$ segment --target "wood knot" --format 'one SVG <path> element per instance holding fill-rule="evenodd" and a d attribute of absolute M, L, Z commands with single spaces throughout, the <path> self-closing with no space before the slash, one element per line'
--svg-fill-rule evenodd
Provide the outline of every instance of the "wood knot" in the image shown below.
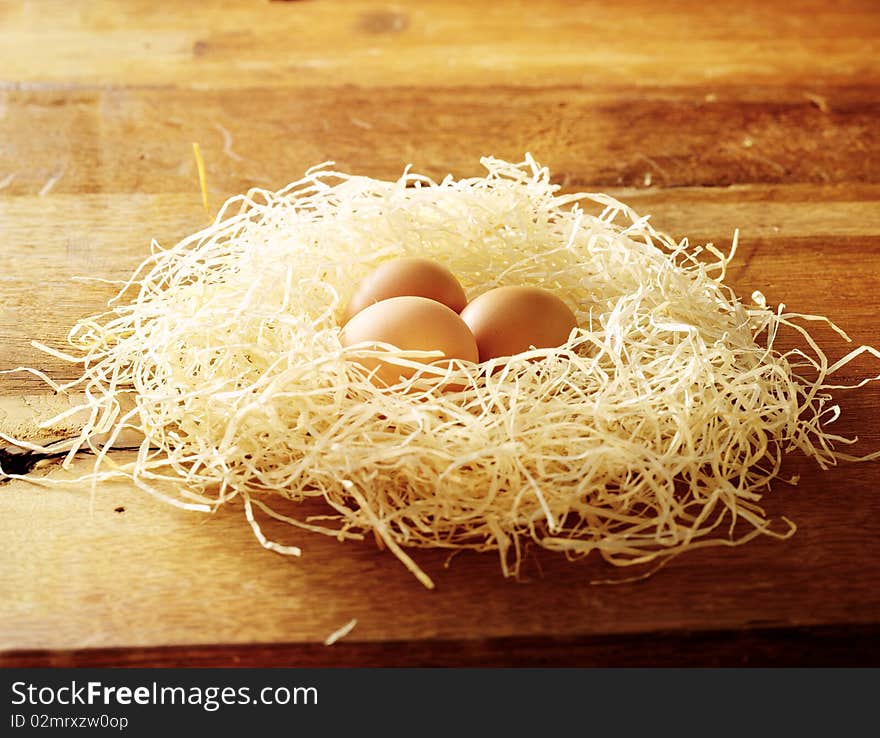
<path fill-rule="evenodd" d="M 375 35 L 382 34 L 395 34 L 404 31 L 408 26 L 408 19 L 405 14 L 397 11 L 381 11 L 373 11 L 361 14 L 357 24 L 357 29 L 362 32 Z"/>

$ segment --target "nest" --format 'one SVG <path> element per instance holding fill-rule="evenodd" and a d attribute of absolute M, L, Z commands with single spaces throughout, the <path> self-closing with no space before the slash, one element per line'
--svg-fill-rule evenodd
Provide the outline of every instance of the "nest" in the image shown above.
<path fill-rule="evenodd" d="M 157 244 L 102 314 L 78 322 L 68 335 L 73 351 L 53 353 L 83 365 L 81 378 L 57 389 L 84 391 L 89 420 L 68 453 L 90 448 L 97 456 L 92 480 L 121 475 L 173 505 L 210 512 L 238 497 L 260 543 L 281 553 L 299 554 L 299 548 L 267 540 L 255 515 L 258 511 L 305 530 L 346 540 L 373 534 L 427 586 L 434 585 L 406 550 L 421 547 L 497 552 L 504 575 L 517 575 L 529 542 L 576 558 L 596 552 L 615 565 L 645 564 L 698 546 L 740 543 L 761 534 L 789 536 L 795 528 L 787 519 L 775 530 L 759 504 L 787 451 L 799 449 L 826 466 L 841 458 L 823 424 L 840 411 L 831 403 L 827 376 L 865 347 L 831 366 L 798 317 L 768 307 L 758 292 L 745 304 L 723 281 L 731 253 L 671 240 L 621 202 L 602 194 L 561 195 L 545 170 L 528 157 L 520 164 L 485 158 L 486 177 L 436 182 L 407 170 L 396 182 L 351 176 L 322 165 L 279 192 L 256 189 L 227 201 L 213 225 L 166 250 Z M 359 281 L 385 259 L 420 255 L 441 262 L 458 277 L 470 298 L 501 285 L 536 285 L 552 290 L 574 308 L 579 326 L 564 345 L 479 364 L 454 362 L 443 375 L 420 371 L 396 388 L 378 387 L 359 360 L 377 349 L 340 345 L 340 315 Z M 111 463 L 107 454 L 119 433 L 134 429 L 144 435 L 135 462 Z M 277 512 L 279 497 L 296 503 L 322 499 L 326 513 L 298 516 Z M 810 350 L 777 351 L 773 344 L 781 326 L 796 330 Z M 419 367 L 424 357 L 386 347 L 385 359 Z"/>

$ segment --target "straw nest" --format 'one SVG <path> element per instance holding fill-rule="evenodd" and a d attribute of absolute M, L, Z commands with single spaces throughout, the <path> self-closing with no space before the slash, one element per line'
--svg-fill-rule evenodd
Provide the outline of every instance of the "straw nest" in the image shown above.
<path fill-rule="evenodd" d="M 743 303 L 723 281 L 731 253 L 674 242 L 621 202 L 602 194 L 560 195 L 546 171 L 528 157 L 520 164 L 485 158 L 486 177 L 436 182 L 407 170 L 396 182 L 338 173 L 323 164 L 279 192 L 255 190 L 227 201 L 213 225 L 166 250 L 154 242 L 151 253 L 102 314 L 77 322 L 68 338 L 74 350 L 60 354 L 83 365 L 82 377 L 60 389 L 85 391 L 89 420 L 69 454 L 89 447 L 97 456 L 92 480 L 121 475 L 175 505 L 209 512 L 238 497 L 259 541 L 280 553 L 299 554 L 299 548 L 269 541 L 257 521 L 264 515 L 344 540 L 373 534 L 428 586 L 434 585 L 406 550 L 421 546 L 498 552 L 504 575 L 516 575 L 528 542 L 577 558 L 595 551 L 614 565 L 642 564 L 701 545 L 735 544 L 761 534 L 789 536 L 795 528 L 787 521 L 773 529 L 758 502 L 779 473 L 783 452 L 797 448 L 827 465 L 840 458 L 822 424 L 834 416 L 826 378 L 852 355 L 831 367 L 795 316 L 767 307 L 759 293 Z M 340 316 L 358 281 L 385 259 L 414 255 L 434 258 L 456 273 L 470 298 L 499 285 L 538 285 L 554 291 L 576 310 L 579 326 L 564 345 L 491 362 L 453 364 L 443 377 L 422 372 L 393 389 L 378 387 L 358 360 L 371 350 L 340 345 Z M 118 465 L 107 454 L 118 433 L 133 429 L 144 434 L 135 462 Z M 279 500 L 324 499 L 326 515 L 283 515 L 272 507 Z M 781 353 L 773 344 L 781 326 L 798 331 L 812 348 Z M 387 347 L 393 361 L 412 364 L 420 357 Z"/>

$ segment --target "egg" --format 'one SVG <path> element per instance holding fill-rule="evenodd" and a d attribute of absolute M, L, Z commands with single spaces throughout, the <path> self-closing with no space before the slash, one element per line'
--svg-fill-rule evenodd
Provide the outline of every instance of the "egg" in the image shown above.
<path fill-rule="evenodd" d="M 475 338 L 466 324 L 456 312 L 442 303 L 421 296 L 397 296 L 369 305 L 352 317 L 341 330 L 341 344 L 346 347 L 361 343 L 387 343 L 404 350 L 440 350 L 447 359 L 456 359 L 477 363 L 479 355 Z M 379 384 L 390 386 L 398 383 L 401 376 L 407 378 L 416 373 L 413 369 L 376 358 L 357 358 L 368 370 L 377 369 L 375 376 Z M 418 360 L 445 368 L 449 363 L 438 358 L 427 358 Z M 451 385 L 448 389 L 459 389 Z"/>
<path fill-rule="evenodd" d="M 417 296 L 431 299 L 440 302 L 458 314 L 465 306 L 467 301 L 463 288 L 453 274 L 441 264 L 425 258 L 415 257 L 406 257 L 384 262 L 359 283 L 346 308 L 344 319 L 348 320 L 370 305 L 391 298 L 401 296 Z"/>
<path fill-rule="evenodd" d="M 548 290 L 530 286 L 505 286 L 490 290 L 473 299 L 462 311 L 461 316 L 474 335 L 478 348 L 480 361 L 513 355 L 527 350 L 531 347 L 540 348 L 556 347 L 564 343 L 577 323 L 574 313 L 563 300 Z"/>

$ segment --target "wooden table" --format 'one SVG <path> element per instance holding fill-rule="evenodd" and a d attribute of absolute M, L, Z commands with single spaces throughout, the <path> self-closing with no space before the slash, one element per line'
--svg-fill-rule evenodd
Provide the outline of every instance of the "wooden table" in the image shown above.
<path fill-rule="evenodd" d="M 606 190 L 649 214 L 661 229 L 725 247 L 738 227 L 742 245 L 730 281 L 741 295 L 760 288 L 772 303 L 833 318 L 859 343 L 878 343 L 880 228 L 880 8 L 874 1 L 708 2 L 418 2 L 142 2 L 0 3 L 0 369 L 37 365 L 56 378 L 71 377 L 71 368 L 31 349 L 32 338 L 58 346 L 75 318 L 102 308 L 107 289 L 69 281 L 77 274 L 124 278 L 146 253 L 151 238 L 170 244 L 205 223 L 191 143 L 198 142 L 205 157 L 211 208 L 253 184 L 278 188 L 322 160 L 374 177 L 396 177 L 407 162 L 429 175 L 476 175 L 482 154 L 518 160 L 530 150 L 567 190 Z M 462 554 L 446 565 L 445 554 L 423 551 L 414 554 L 438 586 L 427 592 L 392 556 L 369 543 L 337 543 L 318 536 L 285 534 L 306 550 L 301 560 L 287 560 L 257 546 L 238 506 L 209 517 L 169 508 L 120 483 L 67 491 L 49 490 L 16 481 L 0 487 L 0 665 L 385 665 L 880 664 L 880 463 L 844 464 L 824 472 L 797 455 L 786 466 L 802 478 L 797 488 L 780 485 L 765 500 L 770 515 L 791 517 L 800 527 L 793 539 L 692 551 L 644 582 L 591 586 L 595 578 L 626 575 L 595 560 L 572 564 L 544 552 L 530 557 L 521 582 L 503 580 L 494 555 Z M 858 432 L 861 452 L 880 449 L 880 387 L 839 393 L 842 432 Z M 40 413 L 46 388 L 32 376 L 0 375 L 0 426 L 16 425 L 8 409 L 29 395 Z M 880 374 L 878 362 L 865 358 L 849 366 L 841 380 Z M 355 617 L 358 624 L 346 638 L 328 648 L 323 639 Z M 848 347 L 826 331 L 822 343 L 835 358 Z"/>

